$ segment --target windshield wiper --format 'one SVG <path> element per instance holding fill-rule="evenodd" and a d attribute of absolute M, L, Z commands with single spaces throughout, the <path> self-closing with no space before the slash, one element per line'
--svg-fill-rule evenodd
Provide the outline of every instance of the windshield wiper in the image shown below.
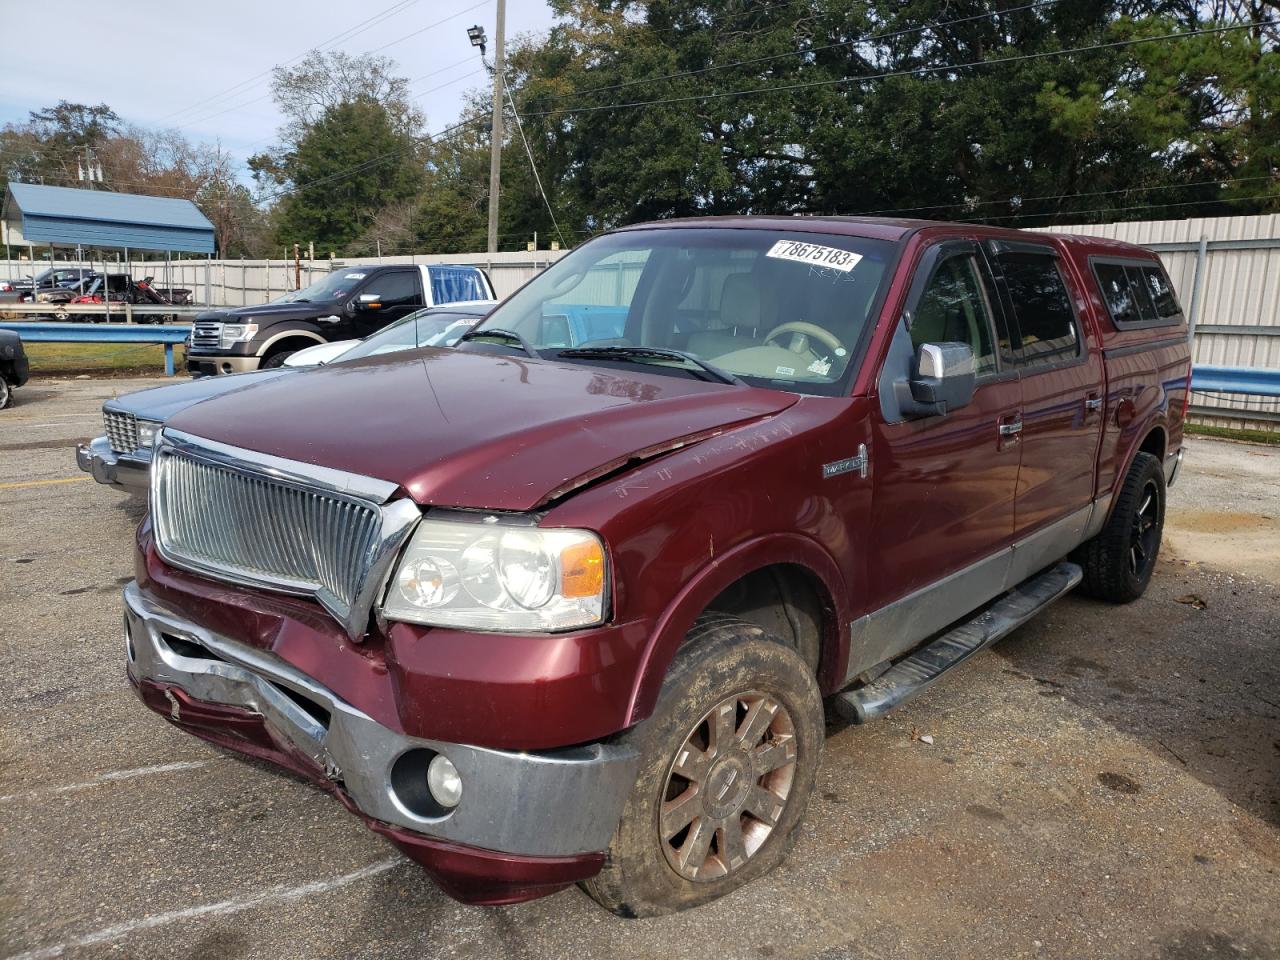
<path fill-rule="evenodd" d="M 490 337 L 518 345 L 530 358 L 540 358 L 540 354 L 530 345 L 526 339 L 516 332 L 501 328 L 473 329 L 459 337 L 458 343 L 469 340 Z"/>
<path fill-rule="evenodd" d="M 742 379 L 733 374 L 718 367 L 694 354 L 675 349 L 662 347 L 614 345 L 609 346 L 572 348 L 560 350 L 555 356 L 573 358 L 593 358 L 643 361 L 647 359 L 670 360 L 679 360 L 692 365 L 711 376 L 715 380 L 725 384 L 746 385 Z"/>

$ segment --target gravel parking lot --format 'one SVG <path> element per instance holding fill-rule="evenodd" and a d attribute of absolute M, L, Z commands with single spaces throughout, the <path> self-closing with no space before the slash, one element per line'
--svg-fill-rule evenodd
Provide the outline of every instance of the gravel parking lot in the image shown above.
<path fill-rule="evenodd" d="M 817 792 L 792 855 L 780 871 L 720 902 L 676 917 L 642 921 L 615 920 L 574 889 L 535 903 L 500 909 L 460 907 L 321 791 L 184 735 L 141 707 L 124 678 L 118 592 L 129 577 L 138 505 L 78 473 L 71 447 L 97 431 L 100 401 L 156 380 L 40 381 L 20 391 L 16 407 L 0 414 L 0 786 L 0 958 L 79 956 L 223 958 L 518 957 L 915 958 L 919 957 L 1280 958 L 1280 449 L 1195 439 L 1171 502 L 1164 557 L 1146 598 L 1121 609 L 1070 596 L 888 719 L 864 728 L 831 726 Z"/>

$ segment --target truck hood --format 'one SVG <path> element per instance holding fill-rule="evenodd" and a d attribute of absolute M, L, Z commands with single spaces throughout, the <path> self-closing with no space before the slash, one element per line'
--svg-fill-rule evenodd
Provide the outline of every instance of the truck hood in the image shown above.
<path fill-rule="evenodd" d="M 726 427 L 777 414 L 797 401 L 795 395 L 767 389 L 709 383 L 675 376 L 430 348 L 337 364 L 232 393 L 178 413 L 170 426 L 189 434 L 259 452 L 382 479 L 398 485 L 420 504 L 518 511 L 528 511 L 627 464 L 716 434 Z"/>
<path fill-rule="evenodd" d="M 300 368 L 285 367 L 236 374 L 208 377 L 142 390 L 109 400 L 107 404 L 111 407 L 150 421 L 165 422 L 176 413 L 202 401 L 264 383 L 298 372 Z"/>
<path fill-rule="evenodd" d="M 252 320 L 265 324 L 269 324 L 284 320 L 313 318 L 324 315 L 341 315 L 342 305 L 332 301 L 309 301 L 304 302 L 272 303 L 204 311 L 196 316 L 195 320 L 215 320 L 229 322 L 248 322 Z"/>

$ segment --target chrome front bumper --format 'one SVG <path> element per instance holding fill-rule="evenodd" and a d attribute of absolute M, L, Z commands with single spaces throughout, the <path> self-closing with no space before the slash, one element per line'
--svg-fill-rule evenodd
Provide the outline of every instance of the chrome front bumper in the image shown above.
<path fill-rule="evenodd" d="M 133 493 L 145 495 L 149 482 L 150 456 L 141 457 L 119 454 L 112 450 L 107 439 L 104 435 L 85 444 L 79 444 L 76 449 L 76 461 L 80 469 L 91 474 L 98 483 L 121 487 Z"/>
<path fill-rule="evenodd" d="M 262 359 L 256 355 L 246 356 L 187 353 L 186 358 L 187 371 L 194 377 L 212 376 L 257 371 L 260 367 Z"/>
<path fill-rule="evenodd" d="M 561 856 L 606 850 L 636 776 L 639 757 L 633 749 L 600 743 L 537 753 L 518 753 L 412 738 L 382 725 L 276 655 L 218 635 L 167 610 L 133 582 L 124 591 L 128 672 L 133 681 L 178 687 L 193 700 L 236 708 L 259 715 L 272 740 L 287 744 L 338 786 L 361 813 L 372 819 L 430 837 L 514 855 Z M 422 783 L 406 784 L 401 760 L 427 754 L 444 754 L 456 767 L 463 783 L 462 800 L 455 808 L 424 816 L 414 794 L 422 794 Z M 171 695 L 170 719 L 182 723 L 181 703 Z"/>

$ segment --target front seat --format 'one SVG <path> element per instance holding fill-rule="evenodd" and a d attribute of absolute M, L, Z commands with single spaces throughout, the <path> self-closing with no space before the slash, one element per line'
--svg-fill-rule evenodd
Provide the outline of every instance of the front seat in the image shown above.
<path fill-rule="evenodd" d="M 761 285 L 755 275 L 747 272 L 728 274 L 723 283 L 720 300 L 720 328 L 692 333 L 688 337 L 687 350 L 705 358 L 715 358 L 759 343 L 759 336 L 776 325 L 778 312 L 777 299 L 773 291 Z"/>

